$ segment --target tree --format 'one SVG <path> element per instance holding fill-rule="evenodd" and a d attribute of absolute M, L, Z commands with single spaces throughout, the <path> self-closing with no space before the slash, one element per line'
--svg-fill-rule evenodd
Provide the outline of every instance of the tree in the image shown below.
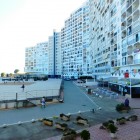
<path fill-rule="evenodd" d="M 20 71 L 17 69 L 15 69 L 14 72 L 16 74 Z"/>
<path fill-rule="evenodd" d="M 11 77 L 14 75 L 11 73 L 8 75 Z"/>
<path fill-rule="evenodd" d="M 5 77 L 6 75 L 3 71 L 1 74 L 1 77 Z"/>

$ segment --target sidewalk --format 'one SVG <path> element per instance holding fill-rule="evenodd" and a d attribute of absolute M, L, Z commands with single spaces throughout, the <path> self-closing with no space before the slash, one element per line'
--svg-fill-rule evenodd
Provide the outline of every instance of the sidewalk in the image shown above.
<path fill-rule="evenodd" d="M 133 108 L 134 114 L 138 116 L 138 121 L 131 122 L 127 121 L 125 125 L 118 125 L 117 138 L 119 140 L 140 140 L 140 99 L 136 99 L 132 98 L 134 99 L 129 99 L 131 108 Z M 98 128 L 102 125 L 100 124 L 92 126 L 86 129 L 89 130 L 91 136 L 90 139 L 93 140 L 111 140 L 110 134 L 105 130 L 104 130 Z M 58 135 L 60 136 L 52 137 L 45 140 L 61 140 L 62 135 Z M 119 102 L 124 102 L 125 98 L 126 97 L 121 96 L 120 95 L 118 99 L 115 99 Z M 81 140 L 81 138 L 77 138 L 76 140 Z"/>

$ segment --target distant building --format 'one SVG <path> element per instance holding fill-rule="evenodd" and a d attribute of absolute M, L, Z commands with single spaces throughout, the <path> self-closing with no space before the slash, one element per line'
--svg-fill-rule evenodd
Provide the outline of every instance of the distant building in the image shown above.
<path fill-rule="evenodd" d="M 49 47 L 48 45 L 49 51 L 49 68 L 48 66 L 49 70 L 48 73 L 49 77 L 55 78 L 54 77 L 58 78 L 56 77 L 61 77 L 61 72 L 62 74 L 61 69 L 61 37 L 60 33 L 53 31 L 53 35 L 49 37 L 49 42 L 48 40 Z"/>
<path fill-rule="evenodd" d="M 48 74 L 48 61 L 49 63 L 48 58 L 48 43 L 46 42 L 42 42 L 44 43 L 39 43 L 35 46 L 33 47 L 29 47 L 25 49 L 25 72 L 30 73 L 35 73 Z"/>

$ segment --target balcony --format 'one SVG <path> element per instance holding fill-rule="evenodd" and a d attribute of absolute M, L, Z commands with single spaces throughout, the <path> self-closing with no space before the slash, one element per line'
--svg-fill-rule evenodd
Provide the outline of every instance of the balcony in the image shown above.
<path fill-rule="evenodd" d="M 122 36 L 121 34 L 123 40 L 126 36 L 126 30 L 125 30 L 123 31 L 122 32 Z"/>
<path fill-rule="evenodd" d="M 140 23 L 139 25 L 140 21 L 139 20 L 137 21 L 133 24 L 133 33 L 138 32 L 136 31 L 140 30 Z"/>
<path fill-rule="evenodd" d="M 121 30 L 124 30 L 126 27 L 126 21 L 124 21 L 121 25 Z"/>
<path fill-rule="evenodd" d="M 133 56 L 128 56 L 127 59 L 127 64 L 133 64 Z"/>
<path fill-rule="evenodd" d="M 132 16 L 130 16 L 127 20 L 127 26 L 130 26 L 132 23 Z"/>
<path fill-rule="evenodd" d="M 128 46 L 127 50 L 127 54 L 130 55 L 131 55 L 133 51 L 133 47 L 132 46 Z"/>
<path fill-rule="evenodd" d="M 130 6 L 127 10 L 127 17 L 129 17 L 132 13 L 132 6 Z"/>
<path fill-rule="evenodd" d="M 132 4 L 132 0 L 127 0 L 126 8 L 127 6 L 127 8 Z"/>
<path fill-rule="evenodd" d="M 140 11 L 138 10 L 137 9 L 133 15 L 133 22 L 134 22 L 139 19 L 140 15 Z"/>
<path fill-rule="evenodd" d="M 126 12 L 124 12 L 121 16 L 121 22 L 123 22 L 125 20 L 126 16 Z"/>
<path fill-rule="evenodd" d="M 132 27 L 130 25 L 127 29 L 127 34 L 128 36 L 132 34 Z"/>
<path fill-rule="evenodd" d="M 136 0 L 133 4 L 133 12 L 134 12 L 138 9 L 139 5 L 139 0 Z"/>
<path fill-rule="evenodd" d="M 134 46 L 134 52 L 135 54 L 140 52 L 140 43 L 136 43 Z"/>

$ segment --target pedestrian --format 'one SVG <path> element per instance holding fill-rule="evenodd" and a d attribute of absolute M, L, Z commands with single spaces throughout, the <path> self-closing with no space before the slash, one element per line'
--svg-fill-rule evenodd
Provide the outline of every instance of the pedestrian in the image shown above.
<path fill-rule="evenodd" d="M 23 93 L 24 91 L 25 85 L 23 84 L 21 88 L 23 89 Z"/>
<path fill-rule="evenodd" d="M 45 108 L 46 105 L 45 98 L 44 96 L 41 101 L 42 108 Z"/>
<path fill-rule="evenodd" d="M 126 98 L 124 103 L 125 107 L 129 107 L 129 100 L 130 99 Z"/>

